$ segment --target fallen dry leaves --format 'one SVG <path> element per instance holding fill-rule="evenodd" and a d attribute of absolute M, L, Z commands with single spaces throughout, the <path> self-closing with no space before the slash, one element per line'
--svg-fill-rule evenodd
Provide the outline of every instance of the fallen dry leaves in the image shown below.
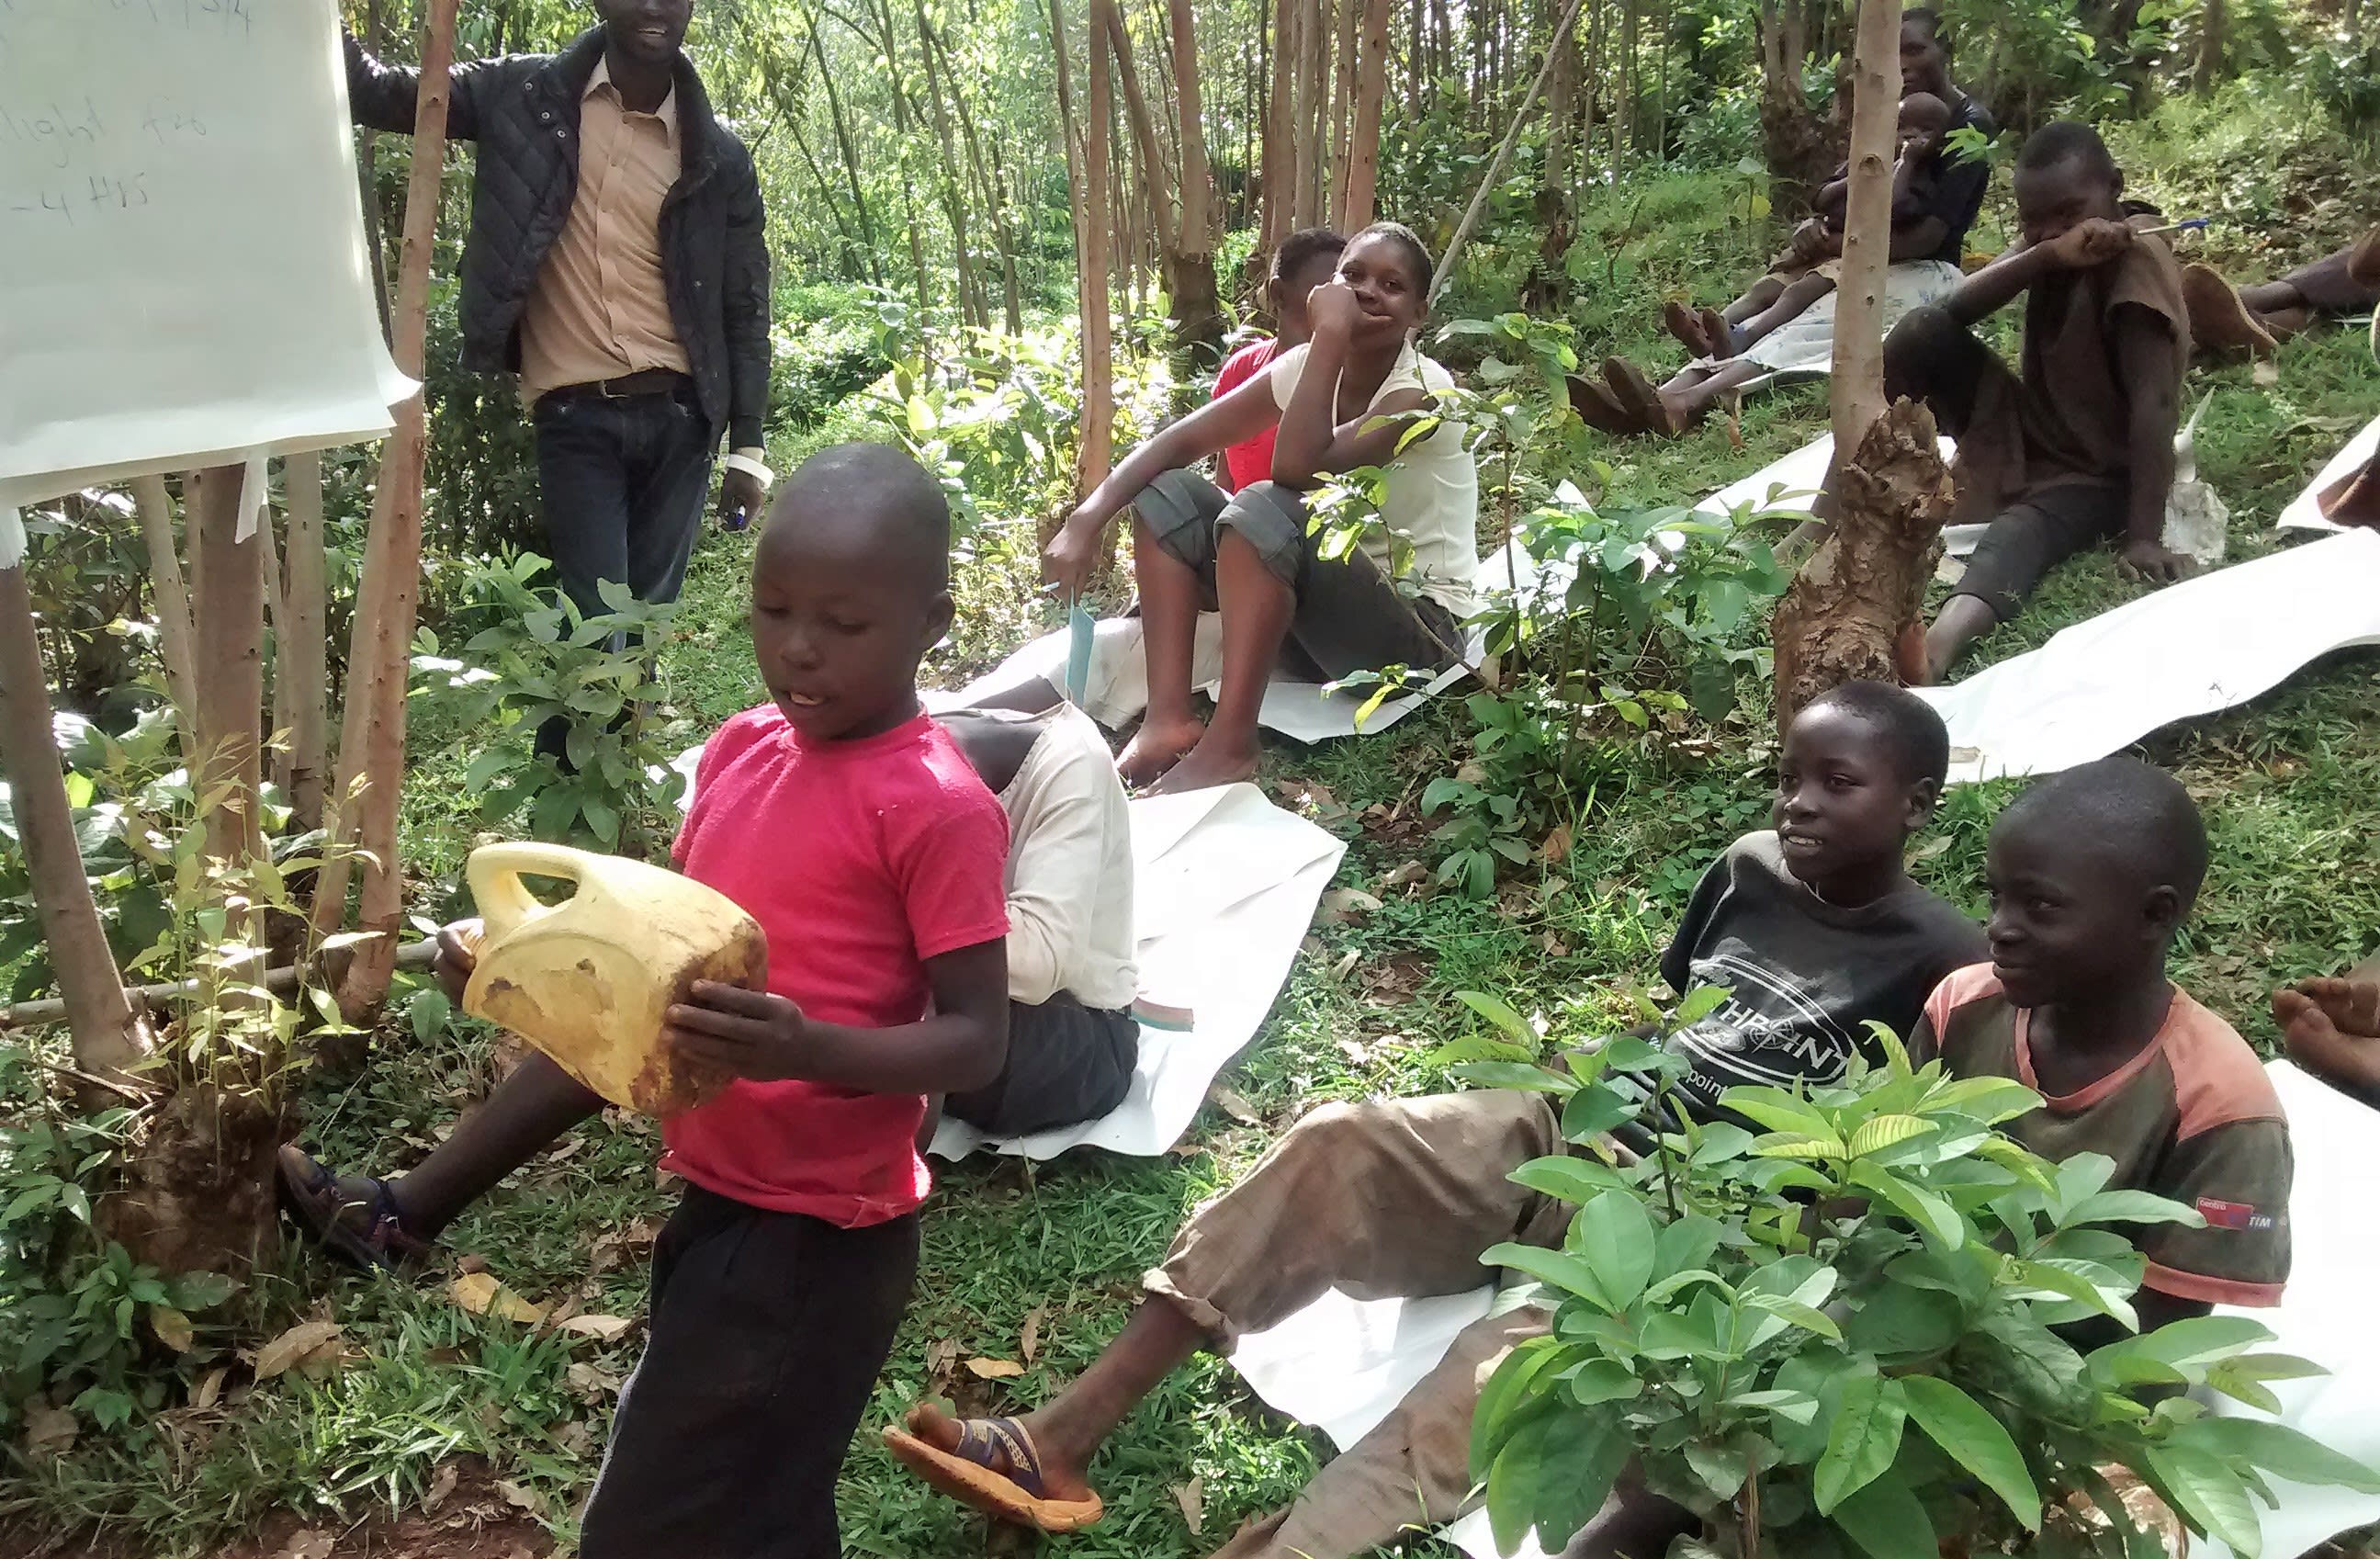
<path fill-rule="evenodd" d="M 1020 1377 L 1025 1373 L 1025 1365 L 1017 1361 L 990 1358 L 974 1358 L 966 1360 L 965 1369 L 978 1379 L 1009 1379 Z"/>
<path fill-rule="evenodd" d="M 504 1286 L 492 1274 L 483 1270 L 460 1273 L 450 1285 L 450 1297 L 459 1308 L 474 1315 L 492 1314 L 504 1321 L 533 1324 L 545 1319 L 546 1307 L 532 1304 Z"/>
<path fill-rule="evenodd" d="M 1184 1484 L 1173 1486 L 1171 1491 L 1184 1516 L 1189 1534 L 1194 1537 L 1200 1536 L 1203 1527 L 1203 1479 L 1194 1477 Z"/>
<path fill-rule="evenodd" d="M 1049 1307 L 1045 1303 L 1038 1304 L 1029 1310 L 1021 1328 L 1019 1348 L 1021 1358 L 1028 1365 L 1034 1361 L 1038 1354 L 1041 1331 Z"/>
<path fill-rule="evenodd" d="M 338 1358 L 338 1341 L 342 1329 L 338 1323 L 323 1321 L 310 1321 L 293 1326 L 258 1349 L 253 1365 L 255 1379 L 261 1382 L 294 1369 L 309 1374 L 335 1366 Z"/>
<path fill-rule="evenodd" d="M 35 1403 L 26 1408 L 24 1442 L 28 1455 L 35 1459 L 62 1455 L 72 1446 L 79 1434 L 79 1424 L 70 1410 Z"/>

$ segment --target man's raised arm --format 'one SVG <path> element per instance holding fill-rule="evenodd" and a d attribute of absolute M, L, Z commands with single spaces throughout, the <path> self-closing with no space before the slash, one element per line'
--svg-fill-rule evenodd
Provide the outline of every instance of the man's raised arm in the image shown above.
<path fill-rule="evenodd" d="M 351 115 L 357 125 L 383 131 L 409 134 L 415 129 L 420 71 L 414 67 L 383 64 L 369 54 L 351 33 L 343 31 Z M 457 63 L 451 68 L 447 129 L 448 140 L 477 140 L 479 128 L 476 81 L 491 62 Z"/>

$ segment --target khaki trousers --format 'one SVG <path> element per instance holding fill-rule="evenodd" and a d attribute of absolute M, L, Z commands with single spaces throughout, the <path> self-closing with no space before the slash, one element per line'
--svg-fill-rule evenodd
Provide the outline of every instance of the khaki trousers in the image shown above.
<path fill-rule="evenodd" d="M 1318 1108 L 1301 1120 L 1238 1185 L 1201 1206 L 1183 1226 L 1163 1263 L 1144 1278 L 1149 1297 L 1176 1305 L 1229 1352 L 1243 1333 L 1266 1330 L 1335 1287 L 1361 1299 L 1462 1293 L 1493 1279 L 1477 1257 L 1499 1241 L 1559 1245 L 1572 1209 L 1511 1182 L 1509 1173 L 1530 1159 L 1565 1151 L 1556 1112 L 1547 1095 L 1496 1090 Z M 1436 1528 L 1463 1512 L 1472 1488 L 1467 1450 L 1479 1386 L 1511 1346 L 1547 1329 L 1547 1311 L 1530 1306 L 1475 1322 L 1381 1424 L 1322 1468 L 1291 1506 L 1243 1528 L 1215 1559 L 1349 1559 L 1414 1529 Z"/>

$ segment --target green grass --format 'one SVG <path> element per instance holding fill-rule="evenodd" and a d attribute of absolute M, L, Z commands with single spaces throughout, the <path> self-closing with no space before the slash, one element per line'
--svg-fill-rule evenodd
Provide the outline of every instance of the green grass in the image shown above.
<path fill-rule="evenodd" d="M 1351 924 L 1318 927 L 1263 1031 L 1227 1078 L 1261 1119 L 1252 1127 L 1208 1107 L 1176 1154 L 1145 1162 L 1081 1152 L 1038 1167 L 980 1158 L 940 1172 L 916 1297 L 869 1415 L 872 1428 L 922 1393 L 956 1390 L 965 1406 L 1013 1410 L 1038 1404 L 1086 1364 L 1128 1313 L 1135 1283 L 1196 1202 L 1244 1172 L 1289 1119 L 1318 1101 L 1425 1090 L 1443 1081 L 1427 1057 L 1470 1026 L 1452 992 L 1487 989 L 1572 1032 L 1611 1023 L 1644 983 L 1694 877 L 1712 854 L 1763 816 L 1771 745 L 1760 722 L 1742 716 L 1706 757 L 1642 749 L 1626 758 L 1565 861 L 1484 903 L 1390 892 L 1382 908 Z M 266 1329 L 311 1311 L 338 1319 L 357 1357 L 319 1384 L 284 1377 L 194 1422 L 176 1447 L 90 1436 L 64 1461 L 1 1493 L 54 1524 L 100 1518 L 165 1551 L 197 1552 L 281 1507 L 317 1513 L 415 1500 L 443 1456 L 475 1453 L 540 1502 L 564 1534 L 594 1471 L 610 1406 L 601 1381 L 626 1371 L 635 1344 L 527 1336 L 516 1324 L 462 1314 L 437 1276 L 418 1283 L 346 1275 L 293 1249 L 254 1285 L 248 1319 Z M 2181 980 L 2262 1045 L 2275 1038 L 2262 1002 L 2274 984 L 2360 958 L 2380 921 L 2380 885 L 2367 867 L 2380 755 L 2372 729 L 2380 653 L 2335 655 L 2248 708 L 2153 738 L 2145 750 L 2183 775 L 2209 815 L 2216 865 L 2175 967 Z M 1329 1452 L 1318 1435 L 1270 1416 L 1219 1362 L 1182 1370 L 1123 1427 L 1095 1471 L 1111 1516 L 1063 1545 L 1072 1559 L 1183 1559 L 1210 1552 L 1244 1516 L 1286 1502 Z M 665 1212 L 650 1128 L 596 1122 L 474 1209 L 450 1236 L 525 1296 L 625 1316 L 642 1311 L 642 1261 L 589 1275 L 596 1238 Z M 2274 548 L 2273 516 L 2351 428 L 2380 408 L 2380 372 L 2351 334 L 2292 343 L 2269 392 L 2235 368 L 2198 376 L 2216 394 L 2199 441 L 2203 473 L 2231 505 L 2234 557 Z M 302 1139 L 341 1163 L 401 1170 L 492 1078 L 486 1033 L 465 1027 L 431 1039 L 388 1035 L 362 1079 L 310 1082 L 300 1102 Z M 1465 732 L 1459 701 L 1442 700 L 1384 737 L 1315 749 L 1276 748 L 1266 773 L 1331 793 L 1330 825 L 1352 840 L 1339 883 L 1375 888 L 1408 859 L 1435 860 L 1412 815 L 1421 786 L 1450 768 Z M 1585 230 L 1621 238 L 1610 277 L 1580 310 L 1586 335 L 1664 361 L 1645 299 L 1673 285 L 1713 301 L 1712 267 L 1757 247 L 1710 197 L 1729 180 L 1678 175 L 1590 210 Z M 754 700 L 741 596 L 750 539 L 711 535 L 698 556 L 664 672 L 669 699 L 691 733 Z M 1646 503 L 1693 495 L 1755 468 L 1823 425 L 1823 392 L 1802 388 L 1747 407 L 1738 445 L 1720 424 L 1672 444 L 1601 447 L 1614 498 Z M 905 1477 L 863 1434 L 840 1492 L 848 1552 L 925 1559 L 1018 1550 Z M 431 874 L 416 907 L 443 915 L 475 825 L 458 779 L 472 743 L 428 714 L 417 722 L 406 822 L 413 857 Z M 2097 554 L 2058 569 L 2026 616 L 1985 641 L 1977 664 L 2010 655 L 2136 592 Z M 1954 793 L 1917 870 L 1952 899 L 1978 907 L 1983 835 L 2010 784 Z M 952 1363 L 978 1356 L 1021 1359 L 1020 1334 L 1037 1311 L 1039 1348 L 1020 1379 L 978 1382 Z M 1203 1490 L 1204 1530 L 1193 1537 L 1173 1491 L 1196 1478 Z M 1417 1537 L 1403 1553 L 1451 1553 Z"/>

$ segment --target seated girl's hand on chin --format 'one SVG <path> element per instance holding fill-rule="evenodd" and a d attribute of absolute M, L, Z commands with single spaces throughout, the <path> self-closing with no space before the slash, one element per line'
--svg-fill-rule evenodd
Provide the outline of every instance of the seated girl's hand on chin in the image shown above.
<path fill-rule="evenodd" d="M 1308 310 L 1309 320 L 1316 338 L 1329 336 L 1342 340 L 1351 334 L 1363 314 L 1354 292 L 1344 281 L 1334 279 L 1314 289 L 1309 298 Z"/>

